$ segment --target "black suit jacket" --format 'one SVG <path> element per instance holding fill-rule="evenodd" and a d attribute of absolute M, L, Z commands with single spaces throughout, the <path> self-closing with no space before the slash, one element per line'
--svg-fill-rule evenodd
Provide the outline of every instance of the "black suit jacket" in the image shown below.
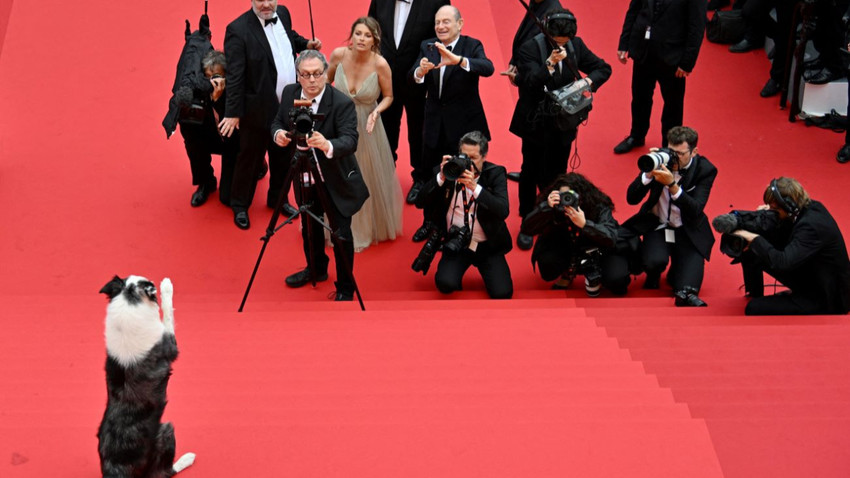
<path fill-rule="evenodd" d="M 678 199 L 672 202 L 681 210 L 682 228 L 702 256 L 708 261 L 715 239 L 707 217 L 704 211 L 712 186 L 717 174 L 717 169 L 707 158 L 698 155 L 693 158 L 693 163 L 684 173 L 679 181 L 682 192 Z M 636 205 L 649 195 L 637 214 L 628 219 L 623 226 L 639 234 L 644 234 L 653 230 L 660 224 L 660 220 L 651 210 L 657 204 L 662 193 L 666 194 L 666 187 L 657 181 L 653 181 L 648 185 L 643 185 L 641 172 L 629 186 L 627 192 L 627 202 L 632 205 Z"/>
<path fill-rule="evenodd" d="M 316 120 L 313 130 L 319 132 L 333 144 L 333 158 L 327 158 L 321 150 L 315 149 L 322 175 L 331 199 L 342 214 L 349 217 L 358 211 L 369 195 L 355 156 L 358 141 L 357 118 L 354 104 L 348 96 L 327 84 L 317 111 L 318 115 L 324 115 L 324 119 Z M 301 98 L 302 90 L 300 83 L 286 85 L 283 91 L 280 107 L 271 127 L 271 134 L 280 129 L 290 131 L 294 129 L 289 114 L 294 100 Z M 287 155 L 292 155 L 296 149 L 294 140 L 286 148 Z"/>
<path fill-rule="evenodd" d="M 537 112 L 539 106 L 546 96 L 544 87 L 550 91 L 566 85 L 577 79 L 566 60 L 561 62 L 562 72 L 556 76 L 549 73 L 545 65 L 551 51 L 547 44 L 545 51 L 541 51 L 539 41 L 545 37 L 539 34 L 521 46 L 517 60 L 517 74 L 515 82 L 519 88 L 519 98 L 510 125 L 510 131 L 520 137 L 525 136 L 541 126 L 543 119 Z M 582 38 L 576 37 L 571 41 L 575 53 L 574 57 L 567 53 L 579 71 L 587 75 L 592 80 L 591 89 L 595 91 L 608 80 L 612 72 L 611 66 L 592 52 L 583 42 Z M 550 117 L 548 123 L 553 123 Z"/>
<path fill-rule="evenodd" d="M 272 52 L 262 26 L 253 10 L 249 10 L 227 25 L 224 46 L 227 63 L 227 86 L 228 96 L 225 117 L 240 117 L 240 126 L 267 129 L 279 106 L 276 90 L 277 72 Z M 277 14 L 288 35 L 294 56 L 306 48 L 308 40 L 293 30 L 290 13 L 286 7 L 278 5 Z"/>
<path fill-rule="evenodd" d="M 483 188 L 477 199 L 475 228 L 481 226 L 487 237 L 487 242 L 491 244 L 492 250 L 499 254 L 506 254 L 512 249 L 512 240 L 505 221 L 509 214 L 509 205 L 507 185 L 507 173 L 505 167 L 485 161 L 477 183 Z M 418 208 L 432 208 L 440 214 L 439 219 L 435 217 L 436 222 L 443 232 L 446 233 L 447 217 L 456 184 L 454 181 L 447 181 L 440 187 L 437 182 L 438 166 L 430 180 L 426 182 L 419 194 L 416 204 Z"/>
<path fill-rule="evenodd" d="M 795 293 L 814 298 L 826 313 L 835 313 L 846 314 L 850 309 L 850 263 L 844 239 L 835 220 L 820 202 L 814 201 L 802 210 L 792 228 L 790 236 L 782 250 L 776 249 L 765 237 L 759 236 L 751 242 L 750 249 L 762 263 Z"/>
<path fill-rule="evenodd" d="M 466 58 L 469 63 L 470 71 L 466 71 L 458 65 L 447 66 L 443 77 L 442 95 L 439 91 L 440 74 L 438 69 L 432 70 L 423 78 L 427 93 L 425 108 L 424 141 L 426 146 L 435 148 L 439 146 L 439 136 L 441 127 L 445 129 L 451 142 L 456 144 L 463 135 L 471 131 L 481 131 L 489 140 L 490 134 L 482 102 L 479 93 L 479 77 L 490 77 L 494 72 L 494 67 L 491 61 L 486 57 L 482 43 L 476 39 L 461 35 L 452 52 Z M 427 44 L 439 41 L 436 37 L 421 42 L 419 55 L 407 76 L 413 81 L 413 75 L 422 58 L 426 56 L 428 51 Z"/>
<path fill-rule="evenodd" d="M 391 67 L 394 83 L 402 83 L 406 82 L 407 73 L 417 60 L 421 43 L 434 35 L 434 21 L 437 10 L 445 5 L 450 5 L 450 0 L 416 0 L 412 4 L 399 46 L 396 48 L 393 26 L 396 0 L 371 0 L 368 11 L 368 15 L 376 19 L 381 26 L 381 53 Z"/>
<path fill-rule="evenodd" d="M 509 64 L 517 65 L 519 60 L 519 51 L 522 45 L 530 39 L 541 33 L 540 29 L 534 18 L 539 19 L 542 23 L 546 13 L 555 8 L 561 7 L 560 0 L 544 0 L 539 3 L 534 1 L 528 2 L 531 12 L 524 10 L 523 16 L 515 34 L 512 44 L 512 55 Z"/>
<path fill-rule="evenodd" d="M 650 55 L 660 59 L 669 66 L 678 67 L 687 72 L 692 72 L 703 40 L 705 30 L 707 1 L 703 0 L 631 0 L 625 18 L 618 46 L 618 51 L 628 51 L 630 57 L 637 62 L 643 61 Z M 645 39 L 646 32 L 651 27 L 650 40 Z"/>

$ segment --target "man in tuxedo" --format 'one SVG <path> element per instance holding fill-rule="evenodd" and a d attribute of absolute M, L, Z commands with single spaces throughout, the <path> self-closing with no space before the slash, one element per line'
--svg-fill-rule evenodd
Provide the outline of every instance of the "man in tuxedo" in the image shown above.
<path fill-rule="evenodd" d="M 557 7 L 547 14 L 545 21 L 547 31 L 557 45 L 549 45 L 542 32 L 523 44 L 516 57 L 517 67 L 515 82 L 519 88 L 519 96 L 510 125 L 510 131 L 522 139 L 522 165 L 519 186 L 519 213 L 523 218 L 535 208 L 538 191 L 543 192 L 558 176 L 566 171 L 572 143 L 577 135 L 577 128 L 561 130 L 552 116 L 546 116 L 542 113 L 548 106 L 546 92 L 555 90 L 578 80 L 577 72 L 584 72 L 587 76 L 581 80 L 589 84 L 592 91 L 596 91 L 611 75 L 611 66 L 594 54 L 580 37 L 576 37 L 577 27 L 576 17 L 568 10 Z M 520 232 L 517 241 L 519 249 L 527 250 L 532 247 L 533 238 Z"/>
<path fill-rule="evenodd" d="M 247 211 L 253 200 L 257 179 L 263 171 L 265 153 L 269 154 L 270 184 L 266 204 L 274 208 L 280 194 L 287 194 L 289 186 L 284 184 L 290 159 L 269 137 L 268 131 L 279 105 L 280 94 L 284 86 L 296 82 L 294 60 L 297 53 L 307 48 L 321 49 L 320 40 L 307 40 L 294 31 L 288 9 L 274 0 L 251 0 L 252 8 L 227 25 L 224 43 L 225 52 L 228 62 L 228 93 L 225 115 L 218 126 L 221 134 L 227 138 L 238 128 L 240 132 L 240 149 L 234 174 L 231 200 L 236 226 L 245 230 L 251 226 Z"/>
<path fill-rule="evenodd" d="M 670 269 L 666 278 L 673 289 L 677 306 L 703 306 L 707 305 L 697 296 L 703 280 L 705 261 L 709 260 L 715 239 L 704 210 L 718 170 L 709 160 L 697 152 L 698 133 L 689 127 L 676 126 L 668 132 L 667 139 L 671 154 L 667 165 L 661 164 L 654 170 L 640 173 L 629 186 L 627 192 L 627 202 L 631 205 L 637 205 L 646 197 L 638 213 L 622 224 L 625 228 L 642 236 L 641 252 L 643 267 L 646 272 L 645 289 L 659 289 L 660 276 L 670 261 Z"/>
<path fill-rule="evenodd" d="M 356 108 L 348 96 L 327 84 L 327 60 L 316 50 L 304 50 L 295 62 L 299 83 L 286 86 L 282 93 L 279 110 L 271 125 L 271 135 L 275 143 L 282 148 L 289 158 L 294 156 L 296 145 L 293 136 L 294 125 L 290 115 L 295 100 L 306 100 L 312 103 L 311 110 L 317 118 L 306 141 L 309 155 L 317 161 L 319 178 L 304 175 L 312 168 L 297 171 L 297 181 L 303 181 L 304 187 L 296 191 L 296 199 L 299 205 L 307 205 L 316 216 L 321 217 L 326 214 L 342 246 L 334 248 L 337 278 L 336 287 L 336 300 L 353 300 L 354 285 L 349 269 L 353 270 L 354 249 L 350 218 L 357 212 L 368 197 L 369 193 L 354 155 L 358 140 Z M 324 231 L 317 223 L 309 227 L 302 223 L 302 236 L 307 264 L 306 268 L 285 278 L 289 287 L 301 287 L 309 282 L 327 280 L 328 257 L 324 250 Z M 323 205 L 319 199 L 321 195 L 330 199 L 330 204 Z M 303 215 L 302 221 L 313 221 L 309 216 Z"/>
<path fill-rule="evenodd" d="M 402 112 L 406 111 L 406 116 L 411 167 L 421 163 L 422 149 L 422 135 L 424 116 L 425 91 L 422 85 L 409 82 L 408 73 L 417 60 L 421 43 L 433 35 L 433 22 L 437 11 L 440 7 L 450 4 L 450 0 L 371 0 L 368 15 L 376 19 L 381 27 L 381 53 L 389 64 L 392 72 L 393 102 L 382 114 L 383 122 L 395 162 L 397 158 Z M 407 197 L 407 203 L 414 203 L 421 184 L 416 182 L 414 177 L 414 183 Z"/>
<path fill-rule="evenodd" d="M 490 298 L 507 299 L 512 297 L 513 287 L 510 271 L 505 256 L 512 248 L 512 241 L 505 222 L 509 212 L 506 171 L 504 167 L 486 161 L 489 143 L 485 135 L 477 130 L 464 135 L 459 141 L 460 152 L 468 156 L 472 165 L 454 180 L 446 176 L 446 165 L 451 156 L 444 156 L 441 164 L 422 188 L 416 206 L 422 208 L 433 208 L 439 212 L 440 221 L 436 225 L 446 236 L 434 281 L 439 291 L 448 294 L 462 289 L 462 279 L 469 266 L 475 266 L 479 270 Z"/>
<path fill-rule="evenodd" d="M 494 66 L 486 56 L 481 41 L 460 34 L 464 21 L 455 6 L 445 6 L 440 8 L 435 16 L 435 31 L 437 36 L 421 42 L 419 58 L 408 74 L 417 84 L 424 84 L 426 91 L 422 161 L 413 167 L 414 180 L 424 184 L 444 155 L 455 153 L 461 136 L 467 131 L 479 131 L 489 140 L 490 134 L 482 102 L 479 93 L 479 78 L 493 75 Z M 431 226 L 427 224 L 432 211 L 425 209 L 426 223 L 417 230 L 413 237 L 414 242 L 424 241 Z"/>
<path fill-rule="evenodd" d="M 746 290 L 751 299 L 745 310 L 746 315 L 782 315 L 847 314 L 850 309 L 850 263 L 844 239 L 837 223 L 822 203 L 811 199 L 800 183 L 791 178 L 781 177 L 772 181 L 765 191 L 763 197 L 766 207 L 761 211 L 776 211 L 780 221 L 791 225 L 790 234 L 767 238 L 753 231 L 742 228 L 732 233 L 745 239 L 750 245 L 741 257 Z M 789 291 L 764 297 L 764 271 L 788 287 Z"/>
<path fill-rule="evenodd" d="M 618 46 L 618 60 L 624 65 L 630 57 L 634 62 L 632 76 L 631 128 L 628 136 L 613 148 L 616 154 L 622 154 L 645 144 L 645 137 L 648 131 L 656 82 L 660 87 L 663 103 L 661 122 L 663 147 L 667 145 L 667 132 L 673 127 L 683 124 L 683 113 L 686 78 L 694 68 L 703 39 L 706 21 L 706 0 L 630 0 Z"/>

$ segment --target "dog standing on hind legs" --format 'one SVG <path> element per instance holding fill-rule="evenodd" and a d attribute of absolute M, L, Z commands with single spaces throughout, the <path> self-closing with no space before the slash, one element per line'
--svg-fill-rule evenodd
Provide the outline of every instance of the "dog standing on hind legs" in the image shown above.
<path fill-rule="evenodd" d="M 116 276 L 99 291 L 108 296 L 105 333 L 107 354 L 105 367 L 108 397 L 107 405 L 98 433 L 101 472 L 104 478 L 162 478 L 171 477 L 192 464 L 195 458 L 194 453 L 187 453 L 174 463 L 176 447 L 174 429 L 171 423 L 160 423 L 167 402 L 166 389 L 178 351 L 174 333 L 173 286 L 168 277 L 161 282 L 162 321 L 160 319 L 156 285 L 144 277 L 130 276 L 125 279 Z"/>

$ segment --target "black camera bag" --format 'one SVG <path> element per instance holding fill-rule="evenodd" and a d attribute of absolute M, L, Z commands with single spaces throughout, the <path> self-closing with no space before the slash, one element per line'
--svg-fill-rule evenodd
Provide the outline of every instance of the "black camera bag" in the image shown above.
<path fill-rule="evenodd" d="M 556 126 L 562 131 L 574 131 L 588 119 L 589 113 L 592 108 L 592 95 L 585 97 L 576 97 L 580 92 L 567 96 L 563 92 L 570 89 L 575 81 L 554 91 L 547 91 L 545 103 L 546 109 L 554 118 Z M 571 42 L 566 42 L 567 55 L 564 61 L 578 82 L 584 79 L 574 63 L 575 51 Z M 541 34 L 537 39 L 538 46 L 544 59 L 548 57 L 548 46 Z M 574 105 L 579 104 L 583 105 L 578 110 L 570 113 L 568 104 Z"/>
<path fill-rule="evenodd" d="M 740 9 L 731 9 L 733 10 L 716 11 L 706 25 L 706 37 L 710 42 L 722 44 L 733 44 L 742 40 L 746 32 L 746 24 Z"/>

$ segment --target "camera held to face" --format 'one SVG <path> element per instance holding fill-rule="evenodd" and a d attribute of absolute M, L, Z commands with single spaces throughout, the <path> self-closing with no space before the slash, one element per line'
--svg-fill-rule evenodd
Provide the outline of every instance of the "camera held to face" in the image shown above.
<path fill-rule="evenodd" d="M 571 207 L 578 210 L 579 204 L 579 200 L 580 198 L 578 193 L 572 190 L 560 192 L 560 202 L 555 207 L 556 210 L 563 213 L 567 207 Z"/>
<path fill-rule="evenodd" d="M 660 148 L 655 151 L 653 151 L 639 157 L 638 162 L 638 167 L 643 173 L 648 173 L 654 170 L 659 169 L 663 166 L 669 168 L 669 166 L 671 159 L 677 157 L 675 152 L 668 148 Z"/>
<path fill-rule="evenodd" d="M 455 181 L 462 176 L 464 171 L 471 169 L 473 165 L 471 158 L 465 154 L 461 153 L 451 157 L 444 165 L 442 171 L 445 178 L 450 181 Z"/>
<path fill-rule="evenodd" d="M 457 253 L 468 247 L 471 243 L 472 235 L 470 228 L 465 225 L 461 227 L 454 225 L 449 230 L 447 234 L 447 238 L 443 245 L 443 248 L 448 251 L 453 253 Z"/>

